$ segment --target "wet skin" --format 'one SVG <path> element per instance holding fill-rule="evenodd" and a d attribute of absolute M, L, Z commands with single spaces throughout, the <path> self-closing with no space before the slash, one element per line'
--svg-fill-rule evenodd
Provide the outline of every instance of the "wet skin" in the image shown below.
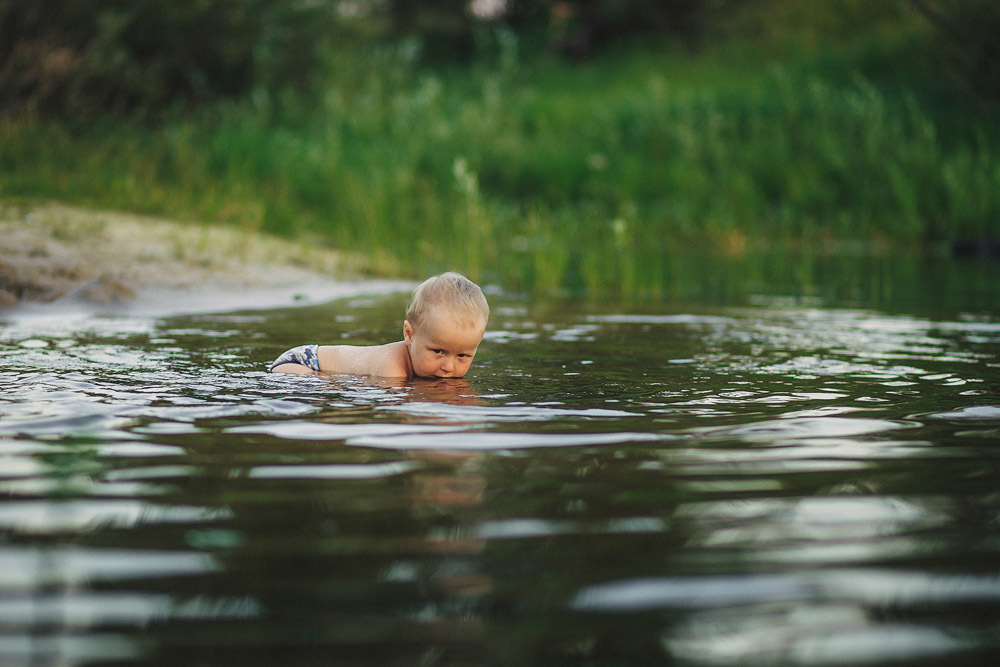
<path fill-rule="evenodd" d="M 431 310 L 424 318 L 419 327 L 414 327 L 408 320 L 403 324 L 404 342 L 408 350 L 412 375 L 423 377 L 463 377 L 470 368 L 483 336 L 484 323 L 471 321 L 444 313 L 437 313 Z"/>

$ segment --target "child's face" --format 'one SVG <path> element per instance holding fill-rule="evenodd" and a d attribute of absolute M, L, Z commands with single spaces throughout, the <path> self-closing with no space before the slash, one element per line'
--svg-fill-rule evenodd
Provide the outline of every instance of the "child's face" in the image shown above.
<path fill-rule="evenodd" d="M 484 332 L 484 326 L 479 323 L 473 325 L 453 316 L 437 307 L 426 313 L 419 327 L 413 327 L 408 321 L 404 322 L 404 339 L 409 351 L 414 374 L 421 377 L 463 377 L 471 366 Z"/>

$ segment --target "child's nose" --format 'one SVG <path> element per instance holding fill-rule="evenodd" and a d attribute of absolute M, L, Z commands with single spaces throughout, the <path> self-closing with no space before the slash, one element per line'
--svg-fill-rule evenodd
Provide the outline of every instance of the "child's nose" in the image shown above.
<path fill-rule="evenodd" d="M 453 362 L 450 358 L 446 358 L 442 363 L 441 370 L 445 372 L 453 372 L 454 368 Z"/>

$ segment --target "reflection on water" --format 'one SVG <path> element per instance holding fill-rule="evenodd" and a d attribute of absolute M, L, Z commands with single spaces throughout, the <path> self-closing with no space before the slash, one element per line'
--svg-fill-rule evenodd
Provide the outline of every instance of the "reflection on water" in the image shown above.
<path fill-rule="evenodd" d="M 929 315 L 760 300 L 749 306 L 701 311 L 586 303 L 541 304 L 495 297 L 491 329 L 467 380 L 391 382 L 344 377 L 307 378 L 263 373 L 267 360 L 298 341 L 344 336 L 375 343 L 395 335 L 402 296 L 267 313 L 169 318 L 30 318 L 0 325 L 0 659 L 5 664 L 296 664 L 501 665 L 992 664 L 1000 645 L 1000 318 L 981 309 Z"/>

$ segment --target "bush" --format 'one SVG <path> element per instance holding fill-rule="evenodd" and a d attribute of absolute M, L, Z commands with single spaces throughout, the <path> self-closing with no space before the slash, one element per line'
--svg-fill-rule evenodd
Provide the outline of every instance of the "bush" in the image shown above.
<path fill-rule="evenodd" d="M 980 97 L 1000 102 L 1000 49 L 997 45 L 996 35 L 1000 33 L 1000 5 L 993 0 L 910 0 L 910 4 L 937 28 L 939 47 L 951 72 Z"/>
<path fill-rule="evenodd" d="M 270 92 L 278 88 L 308 89 L 322 70 L 324 51 L 332 37 L 332 10 L 328 4 L 288 3 L 281 0 L 149 0 L 141 3 L 128 0 L 0 0 L 0 111 L 29 112 L 83 119 L 109 113 L 158 113 L 167 107 L 190 106 L 211 100 L 248 94 L 257 85 Z"/>
<path fill-rule="evenodd" d="M 575 60 L 588 58 L 604 47 L 633 40 L 641 36 L 668 36 L 690 41 L 698 37 L 706 27 L 732 11 L 736 6 L 748 4 L 761 5 L 763 0 L 566 0 L 389 0 L 381 5 L 391 38 L 417 38 L 423 43 L 425 62 L 451 61 L 485 56 L 492 50 L 502 50 L 502 40 L 495 39 L 495 33 L 515 35 L 522 51 L 534 55 L 544 51 Z"/>

